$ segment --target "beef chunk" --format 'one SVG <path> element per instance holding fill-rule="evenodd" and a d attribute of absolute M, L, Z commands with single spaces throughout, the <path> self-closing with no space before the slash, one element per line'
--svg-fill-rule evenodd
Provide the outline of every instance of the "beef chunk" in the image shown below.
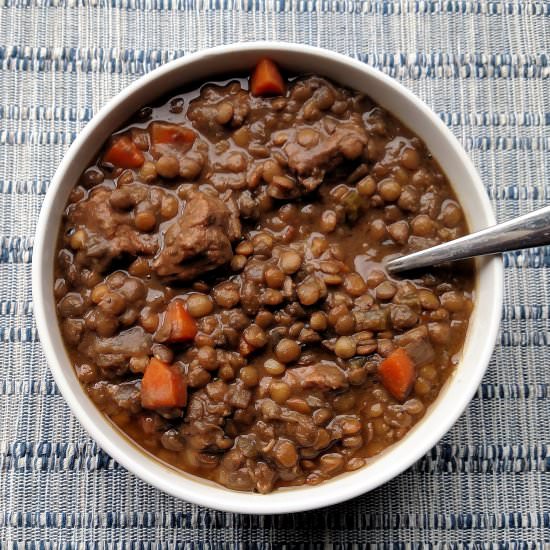
<path fill-rule="evenodd" d="M 249 406 L 252 399 L 252 392 L 246 388 L 242 382 L 238 381 L 232 385 L 230 390 L 228 394 L 228 401 L 231 406 L 237 409 L 245 409 Z"/>
<path fill-rule="evenodd" d="M 140 380 L 134 380 L 115 384 L 109 383 L 105 381 L 100 381 L 95 383 L 88 388 L 89 394 L 102 410 L 110 414 L 116 414 L 125 410 L 135 414 L 141 410 L 140 391 Z"/>
<path fill-rule="evenodd" d="M 336 364 L 326 361 L 324 361 L 316 364 L 304 367 L 298 367 L 288 371 L 288 376 L 297 381 L 303 389 L 314 389 L 324 391 L 343 389 L 347 388 L 348 384 L 345 373 Z"/>
<path fill-rule="evenodd" d="M 141 411 L 140 386 L 140 381 L 136 380 L 131 381 L 124 382 L 117 384 L 110 384 L 109 386 L 111 394 L 116 404 L 122 409 L 128 410 L 134 413 Z"/>
<path fill-rule="evenodd" d="M 246 491 L 251 491 L 255 488 L 252 467 L 247 464 L 247 458 L 239 448 L 235 447 L 226 453 L 222 460 L 222 467 L 216 471 L 216 480 L 223 485 L 233 490 Z"/>
<path fill-rule="evenodd" d="M 225 397 L 226 387 L 218 397 L 219 389 L 213 391 L 216 382 L 208 384 L 207 388 L 196 391 L 191 397 L 185 413 L 185 419 L 180 431 L 188 443 L 193 449 L 202 451 L 206 450 L 217 452 L 224 450 L 231 446 L 231 441 L 226 438 L 223 428 L 226 419 L 233 411 L 232 407 L 219 399 Z"/>
<path fill-rule="evenodd" d="M 259 419 L 265 421 L 265 426 L 273 425 L 271 439 L 278 435 L 293 442 L 299 447 L 309 447 L 315 444 L 319 437 L 319 428 L 313 421 L 312 417 L 278 405 L 273 400 L 266 398 L 257 402 L 256 407 Z M 280 422 L 273 423 L 273 419 Z"/>
<path fill-rule="evenodd" d="M 187 114 L 188 118 L 193 122 L 193 126 L 202 133 L 216 139 L 225 138 L 224 127 L 239 128 L 245 121 L 251 109 L 251 97 L 246 90 L 242 89 L 239 83 L 233 82 L 228 87 L 206 86 L 201 90 L 200 97 L 191 101 Z"/>
<path fill-rule="evenodd" d="M 298 176 L 300 181 L 308 191 L 315 189 L 322 181 L 325 174 L 345 159 L 351 160 L 360 157 L 367 142 L 367 136 L 360 117 L 352 117 L 349 121 L 338 123 L 331 135 L 319 129 L 321 138 L 316 146 L 308 148 L 301 145 L 296 141 L 289 141 L 285 148 L 285 152 L 288 157 L 288 165 Z"/>
<path fill-rule="evenodd" d="M 190 197 L 183 212 L 168 228 L 164 236 L 164 242 L 158 254 L 151 264 L 159 276 L 174 279 L 189 280 L 205 272 L 216 268 L 230 261 L 233 255 L 231 243 L 240 237 L 241 229 L 238 217 L 219 199 L 198 191 Z"/>
<path fill-rule="evenodd" d="M 151 354 L 152 337 L 140 327 L 134 327 L 124 331 L 117 335 L 109 338 L 103 338 L 98 336 L 94 333 L 87 333 L 80 344 L 78 350 L 93 360 L 98 367 L 120 367 L 126 365 L 130 358 L 134 356 L 142 356 Z"/>
<path fill-rule="evenodd" d="M 113 206 L 111 199 L 114 193 L 120 195 L 120 190 L 112 190 L 105 187 L 99 187 L 92 192 L 89 197 L 73 205 L 69 212 L 69 218 L 76 227 L 83 227 L 86 233 L 86 237 L 79 255 L 83 264 L 99 271 L 103 271 L 108 267 L 112 260 L 125 254 L 133 256 L 142 255 L 153 255 L 158 249 L 158 238 L 156 234 L 143 233 L 137 230 L 132 221 L 132 215 L 127 211 L 118 209 Z M 127 192 L 137 201 L 142 200 L 143 190 L 141 184 L 132 184 L 132 191 Z"/>
<path fill-rule="evenodd" d="M 418 316 L 408 305 L 404 305 L 392 304 L 390 311 L 390 316 L 393 327 L 397 329 L 406 329 L 411 327 L 415 325 L 418 321 Z"/>
<path fill-rule="evenodd" d="M 404 333 L 403 335 L 397 337 L 397 342 L 399 346 L 404 347 L 413 362 L 417 367 L 431 362 L 435 359 L 435 352 L 433 347 L 429 340 L 428 331 L 426 325 L 422 325 Z"/>

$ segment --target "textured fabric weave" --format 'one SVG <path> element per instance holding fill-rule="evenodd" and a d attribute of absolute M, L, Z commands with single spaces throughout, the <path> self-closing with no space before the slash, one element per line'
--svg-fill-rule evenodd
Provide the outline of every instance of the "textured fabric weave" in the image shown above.
<path fill-rule="evenodd" d="M 0 357 L 0 549 L 70 549 L 267 548 L 342 548 L 370 544 L 372 548 L 537 548 L 550 547 L 550 309 L 549 305 L 550 247 L 505 255 L 506 287 L 500 335 L 487 375 L 468 409 L 446 437 L 408 471 L 374 492 L 342 505 L 315 512 L 277 517 L 251 517 L 212 512 L 166 496 L 128 473 L 97 447 L 74 419 L 54 383 L 41 350 L 33 318 L 30 277 L 34 227 L 48 185 L 67 147 L 104 102 L 141 75 L 172 59 L 209 46 L 245 40 L 277 39 L 323 46 L 360 59 L 396 78 L 427 102 L 459 138 L 477 166 L 500 221 L 547 204 L 550 197 L 550 2 L 444 0 L 395 1 L 139 0 L 0 0 Z"/>

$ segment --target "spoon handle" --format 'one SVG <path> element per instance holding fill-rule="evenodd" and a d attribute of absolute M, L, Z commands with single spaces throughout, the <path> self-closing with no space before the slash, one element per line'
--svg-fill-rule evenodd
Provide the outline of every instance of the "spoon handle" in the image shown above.
<path fill-rule="evenodd" d="M 478 256 L 550 244 L 550 205 L 509 221 L 492 226 L 472 234 L 414 253 L 389 261 L 386 265 L 387 270 L 392 273 L 426 267 L 457 260 Z"/>

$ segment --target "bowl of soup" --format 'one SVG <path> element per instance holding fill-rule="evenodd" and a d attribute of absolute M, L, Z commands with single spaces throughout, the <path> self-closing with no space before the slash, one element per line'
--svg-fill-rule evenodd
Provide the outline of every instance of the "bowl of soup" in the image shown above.
<path fill-rule="evenodd" d="M 317 48 L 281 43 L 256 43 L 226 46 L 186 56 L 145 75 L 110 101 L 81 132 L 56 172 L 40 214 L 33 259 L 33 291 L 38 331 L 54 377 L 70 407 L 94 439 L 121 464 L 150 484 L 177 497 L 217 509 L 247 513 L 285 513 L 329 505 L 365 493 L 400 473 L 437 443 L 466 407 L 487 368 L 499 323 L 502 294 L 502 265 L 499 258 L 481 259 L 392 277 L 385 269 L 387 259 L 445 242 L 495 223 L 491 206 L 469 158 L 444 124 L 422 102 L 397 82 L 360 62 Z"/>

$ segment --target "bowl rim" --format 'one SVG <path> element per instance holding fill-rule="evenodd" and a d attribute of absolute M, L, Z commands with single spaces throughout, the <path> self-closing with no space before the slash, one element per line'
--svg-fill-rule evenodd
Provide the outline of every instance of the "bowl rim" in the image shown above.
<path fill-rule="evenodd" d="M 338 476 L 317 486 L 304 486 L 262 495 L 237 492 L 178 471 L 154 458 L 130 440 L 96 409 L 94 413 L 90 408 L 91 401 L 79 383 L 67 357 L 56 351 L 53 341 L 53 334 L 60 331 L 57 322 L 51 323 L 52 313 L 47 310 L 44 296 L 53 289 L 45 287 L 42 274 L 46 268 L 44 250 L 47 239 L 53 205 L 62 183 L 78 152 L 106 120 L 110 112 L 137 92 L 176 68 L 181 69 L 191 64 L 244 51 L 252 52 L 307 53 L 361 71 L 413 103 L 420 113 L 455 150 L 479 195 L 480 205 L 489 223 L 495 223 L 493 211 L 479 176 L 471 161 L 454 135 L 428 106 L 404 86 L 381 72 L 353 58 L 317 47 L 300 44 L 269 41 L 236 43 L 207 49 L 174 60 L 140 77 L 107 102 L 79 134 L 66 153 L 56 171 L 42 205 L 36 230 L 32 266 L 32 287 L 35 319 L 43 350 L 57 386 L 75 416 L 90 435 L 104 450 L 129 471 L 148 483 L 177 498 L 222 511 L 253 514 L 291 513 L 319 508 L 344 501 L 374 489 L 401 473 L 429 451 L 451 427 L 463 412 L 476 391 L 488 365 L 498 330 L 503 293 L 503 262 L 499 256 L 483 260 L 483 268 L 489 270 L 491 278 L 492 306 L 488 313 L 489 321 L 485 335 L 487 343 L 477 355 L 478 367 L 477 374 L 461 382 L 463 391 L 454 402 L 453 410 L 446 410 L 445 418 L 421 440 L 407 446 L 408 454 L 405 458 L 385 460 L 385 467 L 376 469 L 377 476 L 364 474 L 360 482 L 360 473 L 373 472 L 377 461 L 354 472 Z M 390 447 L 384 454 L 388 456 L 412 439 L 412 432 L 435 413 L 433 409 L 415 427 L 408 436 Z M 454 383 L 449 380 L 447 387 Z"/>

